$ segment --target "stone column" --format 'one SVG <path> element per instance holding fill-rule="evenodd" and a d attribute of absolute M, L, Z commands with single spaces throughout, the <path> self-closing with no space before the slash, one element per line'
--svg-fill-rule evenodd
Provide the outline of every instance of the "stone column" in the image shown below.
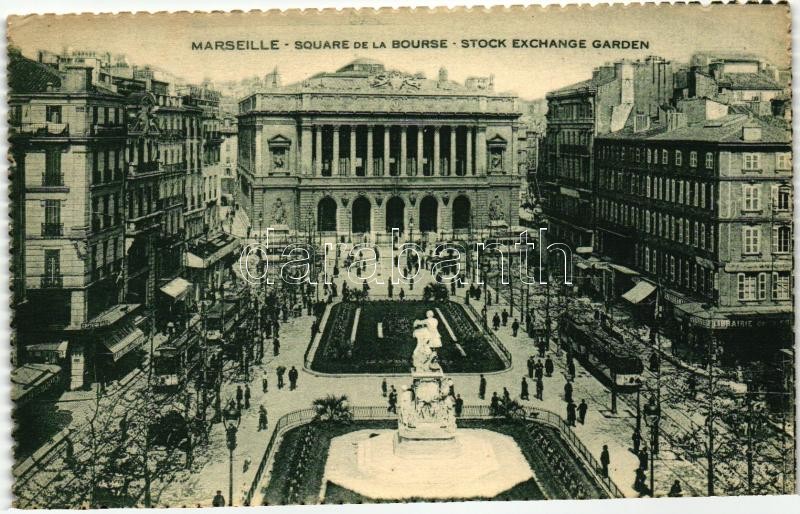
<path fill-rule="evenodd" d="M 474 175 L 473 165 L 472 158 L 472 127 L 466 127 L 466 149 L 465 147 L 466 155 L 466 166 L 465 175 Z"/>
<path fill-rule="evenodd" d="M 416 153 L 417 167 L 417 174 L 422 175 L 423 170 L 424 156 L 424 126 L 418 126 L 417 139 L 417 149 Z"/>
<path fill-rule="evenodd" d="M 323 136 L 323 126 L 317 125 L 314 132 L 315 139 L 316 153 L 316 158 L 314 168 L 314 173 L 317 177 L 322 175 L 322 170 L 323 160 L 322 156 L 323 150 L 322 140 Z"/>
<path fill-rule="evenodd" d="M 373 169 L 373 126 L 368 124 L 367 129 L 367 148 L 365 168 L 365 176 L 372 176 L 374 172 Z"/>
<path fill-rule="evenodd" d="M 383 166 L 382 175 L 389 175 L 390 159 L 390 134 L 391 130 L 389 125 L 384 125 L 384 149 Z"/>
<path fill-rule="evenodd" d="M 357 125 L 350 125 L 350 149 L 348 175 L 356 175 L 356 161 L 357 157 L 356 153 L 357 131 Z"/>
<path fill-rule="evenodd" d="M 435 125 L 434 130 L 433 164 L 432 171 L 432 175 L 435 176 L 443 174 L 441 167 L 440 158 L 440 127 Z"/>
<path fill-rule="evenodd" d="M 331 175 L 335 176 L 339 174 L 339 133 L 340 127 L 334 124 L 332 133 L 333 139 L 332 157 L 331 168 Z"/>
<path fill-rule="evenodd" d="M 400 175 L 403 176 L 407 174 L 407 126 L 401 126 L 401 145 L 400 160 L 401 158 L 400 167 Z"/>
<path fill-rule="evenodd" d="M 311 125 L 303 125 L 301 131 L 301 154 L 302 164 L 301 166 L 303 175 L 308 175 L 312 173 L 313 160 L 312 149 L 312 145 L 313 133 Z"/>
<path fill-rule="evenodd" d="M 448 175 L 454 175 L 456 168 L 456 150 L 457 144 L 456 145 L 457 137 L 456 139 L 457 132 L 457 126 L 450 126 L 450 160 L 447 172 Z"/>
<path fill-rule="evenodd" d="M 486 143 L 486 136 L 485 127 L 478 127 L 476 141 L 476 174 L 481 175 L 485 175 L 487 166 Z"/>

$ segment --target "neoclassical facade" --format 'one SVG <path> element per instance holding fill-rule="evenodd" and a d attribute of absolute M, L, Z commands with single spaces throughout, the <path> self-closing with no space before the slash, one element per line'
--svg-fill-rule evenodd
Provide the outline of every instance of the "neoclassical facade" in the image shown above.
<path fill-rule="evenodd" d="M 243 99 L 239 105 L 238 167 L 240 178 L 239 202 L 248 216 L 253 234 L 271 228 L 297 234 L 309 231 L 341 239 L 382 241 L 396 227 L 401 233 L 440 238 L 485 228 L 517 226 L 520 179 L 516 158 L 519 105 L 514 95 L 494 93 L 492 78 L 470 78 L 462 85 L 449 80 L 443 68 L 435 80 L 388 69 L 378 62 L 360 58 L 333 73 L 321 73 L 294 85 L 281 86 L 275 74 L 267 87 Z"/>

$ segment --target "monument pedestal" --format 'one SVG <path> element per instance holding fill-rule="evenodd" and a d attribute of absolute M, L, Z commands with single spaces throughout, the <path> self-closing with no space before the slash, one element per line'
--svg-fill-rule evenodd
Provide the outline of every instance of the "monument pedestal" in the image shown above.
<path fill-rule="evenodd" d="M 398 405 L 398 438 L 400 442 L 426 440 L 446 440 L 455 438 L 456 428 L 454 406 L 454 400 L 449 394 L 452 380 L 444 376 L 443 372 L 439 371 L 416 372 L 412 372 L 412 386 L 404 388 L 400 395 Z"/>

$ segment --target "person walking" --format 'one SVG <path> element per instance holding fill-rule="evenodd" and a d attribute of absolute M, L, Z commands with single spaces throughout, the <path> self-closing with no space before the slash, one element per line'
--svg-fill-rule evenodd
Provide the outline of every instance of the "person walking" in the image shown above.
<path fill-rule="evenodd" d="M 394 287 L 390 280 L 387 287 L 388 297 L 390 299 L 394 298 L 393 297 L 393 293 Z"/>
<path fill-rule="evenodd" d="M 569 380 L 565 383 L 564 388 L 564 401 L 568 403 L 572 403 L 572 399 L 573 387 L 570 381 Z"/>
<path fill-rule="evenodd" d="M 479 390 L 479 399 L 484 400 L 486 392 L 487 382 L 483 374 L 480 375 Z"/>
<path fill-rule="evenodd" d="M 259 418 L 258 431 L 267 430 L 268 424 L 267 411 L 263 404 L 259 406 Z"/>
<path fill-rule="evenodd" d="M 536 378 L 543 378 L 544 372 L 542 362 L 537 360 L 535 364 L 534 365 L 534 374 Z"/>
<path fill-rule="evenodd" d="M 499 415 L 500 399 L 497 394 L 497 392 L 493 392 L 490 402 L 490 411 L 491 415 L 495 416 Z"/>
<path fill-rule="evenodd" d="M 499 328 L 501 323 L 500 317 L 496 311 L 492 319 L 492 323 L 493 325 L 494 331 L 498 331 Z"/>
<path fill-rule="evenodd" d="M 288 373 L 288 376 L 290 384 L 290 390 L 295 390 L 297 386 L 297 382 L 299 374 L 295 367 L 293 366 L 292 366 Z"/>
<path fill-rule="evenodd" d="M 543 382 L 542 378 L 537 378 L 536 381 L 536 398 L 540 400 L 543 400 Z"/>
<path fill-rule="evenodd" d="M 464 401 L 463 400 L 460 396 L 460 394 L 457 394 L 455 400 L 454 404 L 455 416 L 457 417 L 461 417 L 463 410 Z"/>
<path fill-rule="evenodd" d="M 387 397 L 388 390 L 388 386 L 385 378 L 384 378 L 381 383 L 381 389 L 382 395 L 384 398 Z"/>
<path fill-rule="evenodd" d="M 568 358 L 567 366 L 569 379 L 574 379 L 576 375 L 576 370 L 574 362 L 574 360 L 571 355 Z"/>
<path fill-rule="evenodd" d="M 548 355 L 546 359 L 544 364 L 545 374 L 547 377 L 551 377 L 554 371 L 554 365 L 553 361 L 549 355 Z"/>
<path fill-rule="evenodd" d="M 243 391 L 240 385 L 237 385 L 236 398 L 236 405 L 238 410 L 241 410 L 243 397 L 244 396 Z"/>
<path fill-rule="evenodd" d="M 638 455 L 639 463 L 639 468 L 645 471 L 648 469 L 648 460 L 649 454 L 646 445 L 641 448 L 641 449 Z"/>
<path fill-rule="evenodd" d="M 534 358 L 531 354 L 527 361 L 528 375 L 530 379 L 534 379 Z"/>
<path fill-rule="evenodd" d="M 501 315 L 502 317 L 502 324 L 504 327 L 507 326 L 508 322 L 509 314 L 505 308 L 504 308 Z"/>
<path fill-rule="evenodd" d="M 212 504 L 213 507 L 225 507 L 225 499 L 222 494 L 221 490 L 217 490 L 215 496 L 213 497 Z M 248 227 L 248 233 L 250 229 Z"/>
<path fill-rule="evenodd" d="M 525 377 L 525 376 L 522 377 L 521 386 L 521 391 L 520 398 L 523 400 L 529 400 L 529 392 L 528 383 Z"/>
<path fill-rule="evenodd" d="M 244 396 L 244 407 L 246 410 L 250 408 L 251 391 L 248 383 L 245 385 Z"/>
<path fill-rule="evenodd" d="M 402 301 L 404 301 L 405 297 L 405 293 L 403 288 L 401 287 L 399 294 L 399 299 Z"/>
<path fill-rule="evenodd" d="M 635 481 L 633 485 L 634 490 L 642 495 L 647 494 L 646 477 L 644 470 L 638 467 L 635 472 Z"/>
<path fill-rule="evenodd" d="M 585 419 L 588 408 L 588 406 L 585 400 L 586 399 L 582 399 L 577 409 L 578 411 L 578 420 L 582 425 L 585 424 Z"/>
<path fill-rule="evenodd" d="M 569 401 L 567 404 L 567 424 L 572 427 L 576 426 L 576 407 L 573 401 Z"/>
<path fill-rule="evenodd" d="M 520 327 L 520 322 L 516 319 L 515 318 L 512 324 L 512 333 L 513 337 L 517 337 L 518 332 Z"/>
<path fill-rule="evenodd" d="M 696 375 L 692 372 L 690 372 L 687 381 L 688 394 L 691 399 L 693 399 L 696 397 L 697 379 Z"/>
<path fill-rule="evenodd" d="M 397 403 L 397 394 L 396 390 L 394 386 L 392 386 L 391 390 L 388 395 L 388 406 L 387 411 L 390 412 L 397 413 L 396 405 Z"/>
<path fill-rule="evenodd" d="M 608 477 L 608 474 L 610 462 L 610 457 L 608 447 L 607 445 L 603 445 L 602 451 L 600 457 L 601 468 L 601 472 L 603 477 Z"/>
<path fill-rule="evenodd" d="M 278 389 L 282 389 L 284 386 L 284 375 L 286 371 L 285 367 L 281 365 L 276 368 L 277 380 L 277 385 Z"/>
<path fill-rule="evenodd" d="M 641 433 L 638 428 L 634 428 L 633 435 L 632 434 L 633 453 L 638 456 L 642 439 Z"/>
<path fill-rule="evenodd" d="M 263 393 L 267 393 L 268 391 L 268 380 L 266 375 L 265 373 L 262 377 L 262 391 Z"/>
<path fill-rule="evenodd" d="M 273 340 L 273 356 L 278 356 L 280 352 L 280 341 L 279 339 L 276 335 Z"/>

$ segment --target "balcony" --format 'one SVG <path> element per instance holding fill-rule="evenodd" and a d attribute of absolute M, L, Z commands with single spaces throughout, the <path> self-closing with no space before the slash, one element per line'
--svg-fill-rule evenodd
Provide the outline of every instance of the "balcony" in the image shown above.
<path fill-rule="evenodd" d="M 63 224 L 59 223 L 42 223 L 42 237 L 61 237 L 63 234 Z"/>
<path fill-rule="evenodd" d="M 63 275 L 59 274 L 49 274 L 41 277 L 41 288 L 45 289 L 54 288 L 63 288 Z"/>
<path fill-rule="evenodd" d="M 159 170 L 159 161 L 152 161 L 145 163 L 139 164 L 135 164 L 131 165 L 132 169 L 135 173 L 145 173 L 157 171 Z"/>
<path fill-rule="evenodd" d="M 69 123 L 63 123 L 46 122 L 38 123 L 27 123 L 23 122 L 18 125 L 18 132 L 22 134 L 29 135 L 35 137 L 65 137 L 69 136 Z"/>
<path fill-rule="evenodd" d="M 64 175 L 61 173 L 54 173 L 51 172 L 42 174 L 42 187 L 60 187 L 64 186 Z"/>
<path fill-rule="evenodd" d="M 126 136 L 126 127 L 123 125 L 112 125 L 96 124 L 92 126 L 91 135 L 105 137 Z"/>

